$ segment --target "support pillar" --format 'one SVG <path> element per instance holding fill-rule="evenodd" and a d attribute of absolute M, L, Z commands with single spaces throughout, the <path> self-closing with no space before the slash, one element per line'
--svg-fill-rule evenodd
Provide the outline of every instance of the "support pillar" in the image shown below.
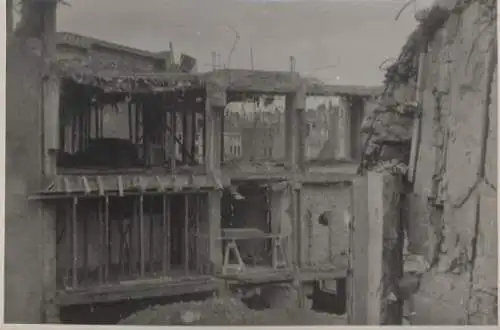
<path fill-rule="evenodd" d="M 42 150 L 43 154 L 43 173 L 46 179 L 51 179 L 56 173 L 56 158 L 59 147 L 59 90 L 60 86 L 58 77 L 52 70 L 52 65 L 55 61 L 57 55 L 56 46 L 56 9 L 57 5 L 56 1 L 50 1 L 43 6 L 42 15 L 42 54 L 46 71 L 45 79 L 42 84 L 42 114 L 43 146 Z M 50 323 L 59 323 L 58 309 L 54 302 L 56 290 L 56 214 L 54 206 L 44 205 L 41 209 L 41 220 L 43 224 L 42 233 L 43 240 L 42 244 L 43 250 L 43 305 L 42 312 L 44 321 Z"/>
<path fill-rule="evenodd" d="M 337 146 L 338 153 L 337 155 L 339 159 L 349 160 L 351 157 L 350 153 L 351 149 L 350 133 L 351 129 L 351 115 L 350 110 L 351 112 L 350 100 L 346 97 L 341 97 L 340 100 L 339 125 L 338 138 L 338 148 Z"/>
<path fill-rule="evenodd" d="M 366 303 L 367 319 L 367 325 L 396 325 L 402 323 L 402 305 L 397 299 L 398 290 L 397 286 L 403 272 L 402 254 L 403 250 L 403 235 L 400 220 L 400 196 L 402 188 L 400 177 L 385 173 L 369 172 L 367 176 L 368 196 L 367 200 L 368 208 L 368 246 L 367 250 L 368 258 L 368 275 Z"/>
<path fill-rule="evenodd" d="M 304 166 L 305 152 L 305 140 L 306 130 L 305 109 L 306 93 L 305 86 L 300 86 L 295 92 L 286 95 L 285 100 L 285 154 L 286 162 L 289 168 L 294 171 Z"/>

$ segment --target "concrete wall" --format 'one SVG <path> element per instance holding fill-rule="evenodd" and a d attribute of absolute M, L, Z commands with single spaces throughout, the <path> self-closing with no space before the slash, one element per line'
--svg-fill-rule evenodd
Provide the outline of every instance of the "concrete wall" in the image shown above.
<path fill-rule="evenodd" d="M 442 29 L 437 32 L 430 46 L 430 54 L 425 65 L 424 82 L 422 143 L 420 144 L 414 190 L 415 201 L 427 209 L 429 217 L 411 217 L 411 222 L 419 224 L 409 229 L 410 252 L 424 255 L 428 263 L 436 265 L 422 278 L 421 289 L 416 298 L 415 324 L 496 324 L 497 250 L 497 204 L 496 187 L 496 169 L 497 95 L 496 68 L 487 68 L 488 57 L 491 53 L 491 33 L 496 26 L 487 27 L 477 20 L 482 16 L 480 3 L 475 2 L 461 14 L 452 14 Z M 486 146 L 483 140 L 484 106 L 490 102 L 488 110 L 489 123 Z M 444 210 L 431 207 L 422 200 L 434 194 Z M 485 179 L 478 179 L 478 172 L 486 165 Z M 496 70 L 492 80 L 486 76 L 490 70 Z M 486 96 L 488 88 L 492 91 L 491 100 Z M 487 152 L 485 160 L 480 157 L 483 152 Z M 470 197 L 466 197 L 471 189 L 475 190 Z M 477 181 L 482 181 L 477 188 L 473 188 Z M 485 31 L 478 39 L 478 31 Z M 433 308 L 429 309 L 429 302 Z"/>
<path fill-rule="evenodd" d="M 43 232 L 42 219 L 36 203 L 27 201 L 28 194 L 40 188 L 41 168 L 41 142 L 40 134 L 41 120 L 40 116 L 41 100 L 41 59 L 25 48 L 17 40 L 13 40 L 7 45 L 6 108 L 6 183 L 5 208 L 5 319 L 5 323 L 41 323 L 42 311 L 42 283 L 43 263 L 42 246 Z"/>
<path fill-rule="evenodd" d="M 407 238 L 407 253 L 421 257 L 420 271 L 423 272 L 418 292 L 414 295 L 414 314 L 410 319 L 413 324 L 429 325 L 494 324 L 498 322 L 496 309 L 498 276 L 496 187 L 497 149 L 497 87 L 496 44 L 491 40 L 496 26 L 496 16 L 492 16 L 497 1 L 473 1 L 466 4 L 458 11 L 448 11 L 454 7 L 454 1 L 436 1 L 450 14 L 440 29 L 432 30 L 428 50 L 422 65 L 421 108 L 421 128 L 413 189 L 406 197 L 405 213 Z M 386 85 L 390 91 L 384 94 L 377 123 L 372 125 L 372 143 L 380 147 L 371 150 L 393 151 L 379 157 L 386 161 L 407 162 L 395 146 L 398 142 L 402 147 L 410 141 L 412 117 L 394 113 L 394 106 L 416 101 L 416 73 L 410 73 L 409 79 L 393 79 L 402 72 L 410 72 L 408 66 L 415 68 L 418 58 L 418 50 L 411 55 L 411 42 L 424 44 L 416 33 L 402 49 L 406 54 L 407 63 L 397 63 L 387 75 Z M 429 27 L 436 15 L 430 16 L 422 23 Z"/>
<path fill-rule="evenodd" d="M 302 255 L 306 265 L 315 266 L 328 265 L 333 263 L 340 254 L 347 251 L 349 243 L 349 236 L 348 229 L 344 221 L 344 212 L 350 208 L 351 198 L 351 188 L 342 184 L 337 185 L 323 186 L 304 185 L 301 194 L 301 199 Z M 319 223 L 319 217 L 324 213 L 330 221 L 329 227 Z"/>

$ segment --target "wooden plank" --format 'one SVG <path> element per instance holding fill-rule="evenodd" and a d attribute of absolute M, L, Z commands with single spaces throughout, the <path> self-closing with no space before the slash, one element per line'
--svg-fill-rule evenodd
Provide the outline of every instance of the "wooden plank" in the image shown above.
<path fill-rule="evenodd" d="M 399 177 L 384 173 L 369 172 L 367 177 L 368 183 L 368 271 L 369 277 L 366 301 L 367 307 L 367 325 L 387 325 L 402 324 L 402 306 L 397 302 L 392 302 L 388 297 L 395 296 L 396 290 L 395 286 L 402 275 L 402 234 L 400 230 L 400 211 L 399 196 L 400 192 Z"/>
<path fill-rule="evenodd" d="M 420 140 L 421 122 L 421 117 L 418 113 L 414 120 L 413 127 L 411 143 L 410 156 L 408 170 L 408 181 L 413 183 L 416 172 L 416 167 L 418 156 L 418 149 Z M 419 57 L 418 68 L 417 81 L 416 102 L 420 108 L 421 106 L 422 99 L 423 81 L 423 69 L 426 59 L 426 53 L 422 52 Z"/>
<path fill-rule="evenodd" d="M 368 185 L 367 176 L 358 178 L 353 182 L 351 199 L 353 214 L 352 221 L 349 230 L 350 235 L 349 240 L 349 266 L 348 279 L 350 287 L 350 291 L 348 295 L 349 302 L 348 307 L 348 320 L 350 325 L 366 325 L 367 319 L 367 305 L 365 301 L 368 290 L 368 280 L 369 276 L 368 269 L 368 194 Z"/>

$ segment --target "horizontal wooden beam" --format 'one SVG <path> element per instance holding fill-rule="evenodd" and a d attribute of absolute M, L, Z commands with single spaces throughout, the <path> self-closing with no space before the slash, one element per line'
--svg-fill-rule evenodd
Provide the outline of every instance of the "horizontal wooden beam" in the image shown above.
<path fill-rule="evenodd" d="M 66 306 L 99 303 L 106 303 L 130 300 L 160 297 L 174 296 L 193 293 L 210 292 L 215 291 L 216 287 L 215 280 L 207 276 L 196 278 L 184 278 L 177 280 L 153 280 L 146 284 L 144 280 L 139 280 L 120 285 L 113 285 L 84 289 L 80 289 L 77 291 L 62 291 L 57 294 L 55 299 L 55 303 L 60 306 Z"/>

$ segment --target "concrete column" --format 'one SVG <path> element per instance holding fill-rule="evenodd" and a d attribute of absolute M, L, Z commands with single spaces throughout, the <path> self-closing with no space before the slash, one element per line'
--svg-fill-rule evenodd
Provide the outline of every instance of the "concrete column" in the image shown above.
<path fill-rule="evenodd" d="M 223 118 L 227 100 L 226 95 L 226 91 L 215 84 L 209 83 L 207 86 L 207 95 L 205 112 L 206 114 L 206 132 L 205 136 L 206 140 L 206 146 L 205 165 L 208 171 L 220 170 L 221 140 L 222 118 Z"/>
<path fill-rule="evenodd" d="M 44 173 L 47 175 L 54 175 L 56 168 L 56 155 L 59 148 L 59 111 L 60 83 L 58 77 L 55 72 L 52 72 L 51 67 L 57 56 L 56 43 L 56 5 L 55 1 L 46 4 L 43 8 L 43 12 L 42 55 L 44 59 L 47 74 L 47 78 L 44 82 L 42 87 L 43 99 L 43 120 L 44 166 Z"/>
<path fill-rule="evenodd" d="M 351 126 L 350 128 L 351 116 L 350 112 L 351 108 L 349 101 L 349 99 L 345 97 L 341 97 L 339 102 L 340 104 L 339 120 L 338 143 L 338 153 L 337 155 L 339 159 L 350 159 L 350 149 L 351 151 L 350 142 L 350 134 Z"/>
<path fill-rule="evenodd" d="M 222 193 L 219 191 L 212 191 L 208 193 L 208 201 L 207 206 L 208 210 L 208 223 L 209 229 L 208 228 L 209 241 L 209 255 L 210 263 L 212 266 L 212 270 L 219 273 L 222 269 L 223 258 L 222 251 L 222 241 L 216 238 L 221 237 L 221 203 Z"/>

